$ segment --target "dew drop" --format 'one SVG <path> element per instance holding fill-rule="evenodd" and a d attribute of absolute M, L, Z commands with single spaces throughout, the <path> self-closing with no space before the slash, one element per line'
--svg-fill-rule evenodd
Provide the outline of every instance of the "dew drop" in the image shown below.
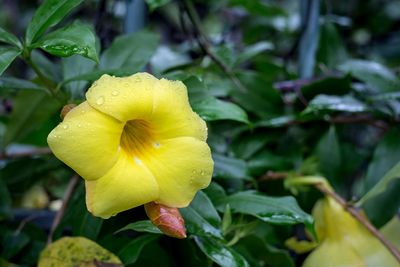
<path fill-rule="evenodd" d="M 141 161 L 138 157 L 135 156 L 134 159 L 135 163 L 139 165 L 141 165 L 142 162 Z"/>
<path fill-rule="evenodd" d="M 197 173 L 196 170 L 192 170 L 192 174 L 196 174 Z"/>
<path fill-rule="evenodd" d="M 101 105 L 103 104 L 105 100 L 103 96 L 100 97 L 96 100 L 96 104 Z"/>
<path fill-rule="evenodd" d="M 65 124 L 61 127 L 66 130 L 67 129 L 69 128 L 69 125 L 67 124 Z"/>
<path fill-rule="evenodd" d="M 138 83 L 142 81 L 140 77 L 139 76 L 135 76 L 134 79 L 135 82 Z"/>
<path fill-rule="evenodd" d="M 203 176 L 205 175 L 205 171 L 203 170 L 199 173 Z"/>
<path fill-rule="evenodd" d="M 117 90 L 113 90 L 115 91 L 112 91 L 111 95 L 112 93 L 112 96 L 118 96 L 119 95 L 119 91 Z"/>
<path fill-rule="evenodd" d="M 159 147 L 160 149 L 160 145 L 161 146 L 159 142 L 155 142 L 153 145 L 154 147 L 158 149 Z"/>
<path fill-rule="evenodd" d="M 80 123 L 77 125 L 79 129 L 80 127 L 81 129 L 82 125 Z"/>

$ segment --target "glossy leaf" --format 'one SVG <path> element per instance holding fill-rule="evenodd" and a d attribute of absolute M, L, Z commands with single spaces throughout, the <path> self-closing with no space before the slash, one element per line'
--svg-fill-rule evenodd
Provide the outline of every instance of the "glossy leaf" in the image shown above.
<path fill-rule="evenodd" d="M 31 91 L 21 91 L 16 99 L 14 109 L 11 115 L 11 118 L 7 128 L 7 131 L 5 135 L 5 144 L 18 141 L 25 137 L 44 123 L 57 111 L 61 108 L 61 104 L 44 92 L 40 91 Z M 46 139 L 46 136 L 42 137 Z"/>
<path fill-rule="evenodd" d="M 214 206 L 205 194 L 201 192 L 199 192 L 188 208 L 179 209 L 185 221 L 185 223 L 188 234 L 203 236 L 211 236 L 215 238 L 221 239 L 222 237 L 221 232 L 219 228 L 220 220 L 219 216 L 216 212 Z"/>
<path fill-rule="evenodd" d="M 248 173 L 248 170 L 246 162 L 240 159 L 225 156 L 214 153 L 213 155 L 214 163 L 214 175 L 217 177 L 227 179 L 238 179 L 251 180 L 251 178 Z"/>
<path fill-rule="evenodd" d="M 386 92 L 399 90 L 398 89 L 400 85 L 400 81 L 392 71 L 386 67 L 376 62 L 363 60 L 357 60 L 353 59 L 346 62 L 339 66 L 338 69 L 344 72 L 350 73 L 356 78 L 364 82 L 371 87 L 379 92 Z"/>
<path fill-rule="evenodd" d="M 224 209 L 225 205 L 229 204 L 232 213 L 239 213 L 253 216 L 265 222 L 283 225 L 304 223 L 309 230 L 313 230 L 313 220 L 311 216 L 300 209 L 296 201 L 293 197 L 272 197 L 264 195 L 255 191 L 244 191 L 226 197 L 225 199 L 219 201 L 217 206 L 220 210 Z"/>
<path fill-rule="evenodd" d="M 0 27 L 0 42 L 2 42 L 15 46 L 19 48 L 22 48 L 22 45 L 18 38 L 14 35 L 8 32 L 4 29 Z"/>
<path fill-rule="evenodd" d="M 98 58 L 96 50 L 96 37 L 94 33 L 91 28 L 87 25 L 76 21 L 73 23 L 48 34 L 41 38 L 36 42 L 31 45 L 31 47 L 36 48 L 40 48 L 49 53 L 53 55 L 63 57 L 67 57 L 71 56 L 75 54 L 83 56 L 91 59 L 98 63 Z"/>
<path fill-rule="evenodd" d="M 243 257 L 243 256 L 238 253 L 233 249 L 225 245 L 221 241 L 211 238 L 205 238 L 197 236 L 195 238 L 196 243 L 203 252 L 212 260 L 219 265 L 223 267 L 246 267 L 250 265 L 247 262 Z"/>
<path fill-rule="evenodd" d="M 123 232 L 121 231 L 131 230 L 139 232 L 144 232 L 158 234 L 162 234 L 162 233 L 157 227 L 152 224 L 150 220 L 141 220 L 143 221 L 138 221 L 129 224 L 115 232 L 116 233 Z"/>
<path fill-rule="evenodd" d="M 273 44 L 269 42 L 265 41 L 261 41 L 261 42 L 256 43 L 245 48 L 243 52 L 240 54 L 238 56 L 236 60 L 235 65 L 239 65 L 251 59 L 255 56 L 259 54 L 268 50 L 272 50 L 273 48 Z"/>
<path fill-rule="evenodd" d="M 350 96 L 342 96 L 344 97 L 324 95 L 322 94 L 317 96 L 311 101 L 307 107 L 303 112 L 303 115 L 315 112 L 331 111 L 332 112 L 348 112 L 355 113 L 364 112 L 368 111 L 368 107 L 362 102 Z"/>
<path fill-rule="evenodd" d="M 233 120 L 241 122 L 248 123 L 248 118 L 246 112 L 241 108 L 235 104 L 225 101 L 220 100 L 215 98 L 209 98 L 202 101 L 193 103 L 193 110 L 200 115 L 203 119 L 207 121 L 224 120 Z"/>
<path fill-rule="evenodd" d="M 38 8 L 28 26 L 26 33 L 25 39 L 28 46 L 34 42 L 42 35 L 43 35 L 48 28 L 54 26 L 60 22 L 70 11 L 84 1 L 82 0 L 45 0 L 42 5 Z"/>
<path fill-rule="evenodd" d="M 161 236 L 158 235 L 150 234 L 146 234 L 132 240 L 132 241 L 119 251 L 118 255 L 124 264 L 125 265 L 127 265 L 135 263 L 140 255 L 141 252 L 144 247 L 148 244 L 156 240 Z"/>
<path fill-rule="evenodd" d="M 338 63 L 342 63 L 346 59 L 347 55 L 344 45 L 338 32 L 336 28 L 335 24 L 329 21 L 325 21 L 321 26 L 320 33 L 320 37 L 318 50 L 317 57 L 318 61 L 324 63 L 327 67 L 332 68 L 336 67 Z"/>
<path fill-rule="evenodd" d="M 14 60 L 15 58 L 21 54 L 21 52 L 19 49 L 8 47 L 0 47 L 0 75 L 2 75 L 2 74 Z"/>
<path fill-rule="evenodd" d="M 108 49 L 104 51 L 101 57 L 100 68 L 103 69 L 116 69 L 121 68 L 130 70 L 130 73 L 134 73 L 142 70 L 142 69 L 149 61 L 151 57 L 155 52 L 159 42 L 159 35 L 145 31 L 141 31 L 132 34 L 120 36 L 116 38 Z"/>

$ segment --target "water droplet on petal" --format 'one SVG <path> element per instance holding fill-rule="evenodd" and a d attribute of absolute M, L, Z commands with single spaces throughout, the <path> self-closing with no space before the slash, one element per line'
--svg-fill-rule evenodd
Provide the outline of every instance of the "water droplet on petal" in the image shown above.
<path fill-rule="evenodd" d="M 140 77 L 139 76 L 135 76 L 134 79 L 134 81 L 138 83 L 142 81 Z"/>
<path fill-rule="evenodd" d="M 113 92 L 112 90 L 112 96 L 118 96 L 119 95 L 119 91 L 118 90 L 114 90 Z"/>
<path fill-rule="evenodd" d="M 135 163 L 139 165 L 141 165 L 142 162 L 141 161 L 138 157 L 135 156 L 134 159 Z"/>
<path fill-rule="evenodd" d="M 65 124 L 61 127 L 64 129 L 68 129 L 69 127 L 69 125 L 67 124 Z"/>
<path fill-rule="evenodd" d="M 203 169 L 200 173 L 201 175 L 205 175 L 205 171 Z"/>
<path fill-rule="evenodd" d="M 159 142 L 155 142 L 153 145 L 154 147 L 158 149 L 159 147 L 160 149 L 160 145 L 161 146 Z"/>
<path fill-rule="evenodd" d="M 80 127 L 81 129 L 82 125 L 80 123 L 77 125 L 79 129 Z"/>
<path fill-rule="evenodd" d="M 100 97 L 96 100 L 96 104 L 101 105 L 103 104 L 105 100 L 103 96 Z"/>

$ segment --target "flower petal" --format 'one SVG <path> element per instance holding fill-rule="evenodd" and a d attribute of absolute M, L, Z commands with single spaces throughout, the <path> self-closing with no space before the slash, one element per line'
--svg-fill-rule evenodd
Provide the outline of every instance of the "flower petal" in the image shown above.
<path fill-rule="evenodd" d="M 122 131 L 124 125 L 115 119 L 92 108 L 87 102 L 83 103 L 71 110 L 64 119 L 49 135 L 47 140 L 50 148 L 57 157 L 74 170 L 85 179 L 90 180 L 97 179 L 104 175 L 116 162 L 119 149 L 120 138 Z"/>
<path fill-rule="evenodd" d="M 92 85 L 86 94 L 87 100 L 92 107 L 113 117 L 123 122 L 135 119 L 146 119 L 152 114 L 153 104 L 153 89 L 154 85 L 158 80 L 150 74 L 144 73 L 138 73 L 128 77 L 113 77 L 106 74 L 104 75 Z"/>
<path fill-rule="evenodd" d="M 131 157 L 126 152 L 121 152 L 117 162 L 113 168 L 105 175 L 99 179 L 94 181 L 86 181 L 86 202 L 88 210 L 94 215 L 106 219 L 118 213 L 144 204 L 153 201 L 158 198 L 159 190 L 157 183 L 154 177 L 144 164 L 137 160 Z"/>
<path fill-rule="evenodd" d="M 154 150 L 155 151 L 144 156 L 143 162 L 153 174 L 159 185 L 159 198 L 155 201 L 170 207 L 186 207 L 190 203 L 197 191 L 208 186 L 211 180 L 213 168 L 213 163 L 210 150 L 206 143 L 191 137 L 180 137 L 161 141 Z"/>
<path fill-rule="evenodd" d="M 156 85 L 154 96 L 154 101 L 153 114 L 150 120 L 152 124 L 157 126 L 158 138 L 161 139 L 167 139 L 186 136 L 195 138 L 204 142 L 207 138 L 207 128 L 206 124 L 191 108 L 189 103 L 187 90 L 185 85 L 179 81 L 170 81 L 162 78 Z"/>

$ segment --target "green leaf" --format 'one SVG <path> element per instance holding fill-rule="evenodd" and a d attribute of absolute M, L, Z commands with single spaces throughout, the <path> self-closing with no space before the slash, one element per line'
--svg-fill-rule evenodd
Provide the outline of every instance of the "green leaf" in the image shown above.
<path fill-rule="evenodd" d="M 318 49 L 317 56 L 318 61 L 324 63 L 327 67 L 332 68 L 338 66 L 336 65 L 342 63 L 346 59 L 347 55 L 344 45 L 335 25 L 331 21 L 326 21 L 321 25 L 319 45 Z M 341 89 L 339 87 L 335 89 Z"/>
<path fill-rule="evenodd" d="M 347 112 L 356 113 L 365 112 L 369 110 L 365 104 L 358 100 L 350 96 L 342 96 L 344 97 L 324 95 L 322 94 L 317 96 L 311 101 L 307 107 L 302 113 L 302 115 L 318 112 L 328 111 L 335 112 Z"/>
<path fill-rule="evenodd" d="M 125 265 L 127 265 L 135 263 L 139 257 L 140 254 L 143 248 L 148 244 L 156 240 L 160 237 L 159 235 L 149 234 L 145 234 L 136 238 L 120 250 L 118 254 L 119 257 Z"/>
<path fill-rule="evenodd" d="M 24 90 L 35 90 L 46 91 L 46 88 L 44 88 L 38 85 L 27 80 L 20 79 L 12 77 L 0 77 L 0 89 L 5 90 L 21 91 Z"/>
<path fill-rule="evenodd" d="M 142 70 L 142 69 L 149 61 L 152 56 L 155 52 L 159 42 L 159 35 L 146 31 L 141 31 L 132 34 L 120 36 L 116 38 L 108 49 L 104 51 L 101 57 L 100 68 L 103 69 L 116 69 L 120 68 L 129 69 L 131 73 L 135 73 Z"/>
<path fill-rule="evenodd" d="M 6 259 L 10 259 L 19 253 L 23 248 L 27 246 L 30 240 L 29 236 L 26 234 L 22 232 L 8 232 L 4 235 L 3 240 L 3 244 L 2 256 Z"/>
<path fill-rule="evenodd" d="M 326 133 L 322 136 L 317 145 L 316 150 L 316 156 L 318 160 L 319 170 L 332 184 L 335 188 L 342 184 L 342 178 L 340 174 L 343 167 L 342 162 L 340 143 L 337 135 L 335 126 L 332 125 Z"/>
<path fill-rule="evenodd" d="M 139 232 L 144 232 L 158 234 L 162 234 L 162 233 L 157 227 L 152 224 L 150 220 L 141 220 L 143 221 L 139 221 L 132 223 L 131 223 L 120 229 L 115 232 L 116 233 L 118 233 L 122 231 L 131 230 Z"/>
<path fill-rule="evenodd" d="M 400 129 L 398 128 L 394 128 L 385 134 L 385 135 L 380 141 L 375 150 L 371 161 L 368 167 L 365 179 L 365 191 L 370 190 L 380 182 L 385 173 L 396 165 L 400 160 L 400 141 L 399 143 Z"/>
<path fill-rule="evenodd" d="M 219 227 L 220 223 L 221 223 L 221 219 L 214 206 L 211 201 L 205 193 L 201 191 L 199 191 L 196 195 L 192 202 L 191 201 L 190 207 L 196 211 L 211 224 L 215 227 Z"/>
<path fill-rule="evenodd" d="M 259 134 L 252 133 L 244 136 L 240 136 L 233 141 L 232 145 L 232 149 L 236 157 L 244 159 L 248 159 L 257 152 L 263 148 L 266 144 L 271 142 L 277 139 L 277 137 L 270 134 L 261 133 Z"/>
<path fill-rule="evenodd" d="M 163 6 L 169 3 L 170 2 L 172 1 L 170 0 L 145 0 L 150 9 L 150 11 L 154 11 L 154 10 Z"/>
<path fill-rule="evenodd" d="M 90 73 L 91 73 L 95 65 L 95 62 L 87 58 L 82 57 L 78 55 L 75 55 L 67 58 L 64 58 L 61 60 L 63 77 L 63 81 L 64 89 L 68 92 L 72 99 L 83 99 L 85 92 L 85 86 L 87 85 L 87 81 L 76 81 L 64 82 L 72 78 Z"/>
<path fill-rule="evenodd" d="M 243 71 L 237 74 L 238 79 L 239 79 L 247 90 L 241 91 L 236 89 L 236 88 L 232 83 L 232 88 L 234 89 L 231 94 L 235 102 L 242 107 L 248 112 L 252 112 L 253 113 L 261 118 L 270 118 L 277 115 L 281 115 L 282 113 L 283 104 L 282 99 L 278 91 L 273 88 L 272 80 L 269 79 L 259 72 L 251 71 Z"/>
<path fill-rule="evenodd" d="M 263 239 L 258 236 L 252 235 L 245 237 L 239 241 L 237 245 L 235 245 L 235 249 L 245 257 L 252 266 L 259 266 L 261 262 L 269 265 L 266 266 L 277 267 L 295 267 L 295 265 L 292 258 L 287 250 L 277 248 L 270 245 Z M 262 263 L 260 266 L 264 266 Z"/>
<path fill-rule="evenodd" d="M 71 10 L 83 2 L 83 0 L 45 0 L 43 4 L 38 8 L 28 26 L 25 37 L 27 45 L 30 46 L 34 42 L 42 35 L 43 35 L 48 28 L 54 26 L 60 22 Z"/>
<path fill-rule="evenodd" d="M 243 256 L 238 253 L 233 249 L 225 245 L 221 241 L 211 238 L 206 238 L 196 236 L 195 241 L 199 248 L 212 260 L 219 265 L 223 267 L 246 267 L 250 265 L 247 262 L 243 257 Z"/>
<path fill-rule="evenodd" d="M 2 75 L 2 74 L 14 60 L 15 58 L 21 54 L 21 52 L 19 49 L 8 47 L 0 47 L 0 75 Z"/>
<path fill-rule="evenodd" d="M 8 32 L 2 28 L 0 26 L 0 42 L 4 42 L 8 44 L 13 45 L 21 49 L 22 47 L 22 45 L 18 38 L 14 35 Z"/>
<path fill-rule="evenodd" d="M 31 45 L 31 47 L 36 48 L 40 48 L 49 53 L 56 56 L 64 57 L 68 57 L 76 54 L 85 57 L 89 58 L 97 62 L 99 61 L 96 50 L 96 37 L 94 33 L 89 25 L 85 24 L 76 21 L 71 24 L 48 34 L 41 38 L 36 42 Z"/>
<path fill-rule="evenodd" d="M 376 62 L 363 60 L 349 60 L 343 64 L 338 67 L 339 70 L 350 73 L 356 78 L 364 82 L 372 88 L 377 90 L 380 92 L 384 92 L 397 91 L 400 85 L 400 81 L 392 71 L 386 67 Z"/>
<path fill-rule="evenodd" d="M 10 118 L 5 136 L 5 143 L 6 145 L 12 142 L 15 142 L 22 139 L 41 126 L 56 112 L 61 108 L 61 104 L 44 92 L 40 91 L 27 90 L 25 91 L 21 91 L 17 97 L 14 104 L 14 108 Z"/>
<path fill-rule="evenodd" d="M 11 205 L 12 203 L 10 194 L 8 188 L 6 184 L 3 180 L 4 179 L 0 178 L 0 221 L 4 219 L 9 217 L 11 214 Z"/>
<path fill-rule="evenodd" d="M 255 56 L 259 54 L 268 50 L 272 50 L 274 47 L 272 43 L 270 42 L 264 41 L 262 41 L 246 47 L 242 53 L 237 57 L 235 64 L 236 66 L 241 64 L 251 59 Z"/>
<path fill-rule="evenodd" d="M 377 227 L 381 227 L 391 219 L 395 215 L 396 215 L 400 207 L 400 194 L 397 192 L 400 187 L 400 164 L 398 164 L 397 169 L 383 177 L 384 181 L 372 189 L 367 193 L 372 192 L 365 200 L 362 207 L 371 223 Z"/>
<path fill-rule="evenodd" d="M 53 81 L 57 82 L 61 81 L 62 78 L 60 65 L 55 62 L 53 62 L 46 57 L 40 50 L 33 50 L 31 54 L 31 58 L 35 65 L 38 67 L 45 77 Z"/>
<path fill-rule="evenodd" d="M 214 165 L 214 174 L 216 177 L 228 179 L 230 178 L 233 179 L 240 179 L 251 180 L 251 178 L 248 173 L 248 168 L 246 162 L 240 159 L 238 159 L 217 154 L 213 153 Z"/>
<path fill-rule="evenodd" d="M 180 209 L 180 211 L 185 221 L 185 224 L 188 231 L 191 234 L 203 236 L 211 236 L 222 239 L 222 235 L 219 229 L 220 219 L 218 214 L 217 214 L 213 205 L 206 195 L 202 192 L 196 195 L 190 206 L 186 208 Z"/>
<path fill-rule="evenodd" d="M 249 123 L 247 115 L 245 111 L 237 105 L 230 102 L 224 101 L 212 97 L 198 102 L 193 103 L 193 110 L 200 115 L 203 119 L 207 121 L 224 120 L 233 120 L 246 123 Z"/>
<path fill-rule="evenodd" d="M 267 171 L 279 170 L 293 168 L 293 165 L 290 160 L 287 156 L 282 156 L 272 152 L 265 150 L 263 150 L 256 154 L 248 160 L 247 164 L 250 174 L 254 177 L 262 175 Z"/>
<path fill-rule="evenodd" d="M 220 199 L 217 206 L 219 210 L 223 210 L 228 203 L 231 209 L 232 213 L 239 213 L 253 216 L 265 222 L 282 225 L 289 225 L 303 223 L 313 233 L 313 218 L 308 214 L 301 210 L 294 198 L 290 196 L 284 197 L 273 197 L 267 196 L 255 191 L 244 191 L 228 196 L 224 199 Z"/>

